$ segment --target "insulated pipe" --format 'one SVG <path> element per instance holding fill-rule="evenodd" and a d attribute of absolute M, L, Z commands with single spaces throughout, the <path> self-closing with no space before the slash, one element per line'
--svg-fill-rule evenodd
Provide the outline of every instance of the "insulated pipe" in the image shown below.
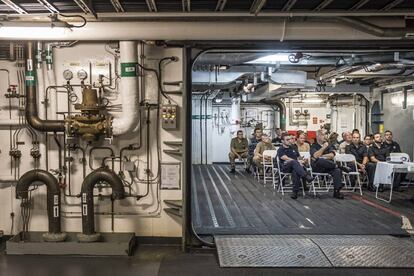
<path fill-rule="evenodd" d="M 16 198 L 21 199 L 28 199 L 29 190 L 28 190 L 31 185 L 36 182 L 39 182 L 46 185 L 47 191 L 47 203 L 48 221 L 49 227 L 48 233 L 44 234 L 43 236 L 46 241 L 62 241 L 66 238 L 66 234 L 61 232 L 60 211 L 60 206 L 61 202 L 60 195 L 60 188 L 57 179 L 50 173 L 44 170 L 34 169 L 23 174 L 18 181 L 16 187 Z"/>
<path fill-rule="evenodd" d="M 119 45 L 120 47 L 120 56 L 121 74 L 120 89 L 122 96 L 122 115 L 118 118 L 114 118 L 112 126 L 113 135 L 121 135 L 133 130 L 138 123 L 139 113 L 139 97 L 137 71 L 136 69 L 138 56 L 137 53 L 137 45 L 135 41 L 120 41 Z"/>
<path fill-rule="evenodd" d="M 277 99 L 273 99 L 271 100 L 263 100 L 259 101 L 265 104 L 278 106 L 277 107 L 279 108 L 280 118 L 280 129 L 284 131 L 285 129 L 286 131 L 286 107 L 284 103 L 281 100 Z"/>
<path fill-rule="evenodd" d="M 46 73 L 49 86 L 56 86 L 56 80 L 55 73 L 53 67 L 53 44 L 51 43 L 47 43 L 45 52 L 46 56 L 45 58 L 46 60 L 46 69 L 47 69 Z M 49 101 L 50 101 L 49 105 L 50 109 L 50 114 L 49 118 L 54 120 L 57 119 L 58 102 L 56 90 L 52 88 L 49 93 L 50 93 L 50 97 L 48 97 Z"/>
<path fill-rule="evenodd" d="M 26 66 L 26 119 L 29 125 L 36 130 L 43 132 L 65 132 L 65 125 L 63 120 L 44 120 L 40 119 L 38 115 L 37 104 L 36 81 L 33 64 L 33 43 L 29 41 L 26 45 L 26 58 L 27 56 Z"/>
<path fill-rule="evenodd" d="M 94 216 L 93 191 L 96 184 L 100 182 L 106 182 L 111 186 L 112 190 L 112 199 L 125 199 L 125 192 L 124 187 L 122 181 L 119 176 L 112 171 L 105 167 L 106 168 L 100 168 L 90 173 L 84 180 L 82 184 L 81 192 L 82 202 L 82 233 L 77 235 L 80 242 L 93 242 L 98 240 L 100 236 L 99 233 L 95 233 Z"/>

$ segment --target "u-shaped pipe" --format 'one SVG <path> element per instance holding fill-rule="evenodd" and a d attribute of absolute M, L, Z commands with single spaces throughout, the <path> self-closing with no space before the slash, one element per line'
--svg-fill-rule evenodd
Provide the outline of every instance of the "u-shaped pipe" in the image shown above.
<path fill-rule="evenodd" d="M 62 241 L 66 238 L 66 234 L 61 232 L 60 209 L 61 200 L 60 197 L 60 188 L 57 179 L 50 173 L 44 170 L 39 169 L 35 169 L 27 172 L 21 176 L 17 183 L 16 188 L 16 198 L 21 199 L 28 199 L 29 188 L 34 182 L 39 182 L 46 185 L 47 191 L 47 202 L 48 222 L 49 226 L 48 233 L 44 234 L 43 237 L 46 241 Z"/>
<path fill-rule="evenodd" d="M 82 210 L 82 233 L 78 235 L 78 240 L 82 242 L 93 242 L 98 240 L 100 236 L 99 234 L 95 232 L 94 217 L 93 190 L 96 184 L 100 182 L 106 182 L 111 186 L 112 190 L 112 199 L 125 199 L 125 192 L 123 184 L 121 178 L 116 174 L 112 171 L 105 167 L 106 168 L 100 168 L 90 173 L 84 180 L 82 184 L 81 192 Z"/>

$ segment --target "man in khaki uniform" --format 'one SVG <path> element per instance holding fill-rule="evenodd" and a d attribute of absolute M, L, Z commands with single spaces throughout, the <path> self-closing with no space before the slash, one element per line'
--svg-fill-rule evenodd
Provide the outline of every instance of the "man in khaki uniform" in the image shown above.
<path fill-rule="evenodd" d="M 229 158 L 231 166 L 231 173 L 235 173 L 235 159 L 244 159 L 248 157 L 248 140 L 243 136 L 243 132 L 244 131 L 241 130 L 237 131 L 237 137 L 233 138 L 231 141 L 229 156 Z"/>
<path fill-rule="evenodd" d="M 262 135 L 262 140 L 261 142 L 257 144 L 254 154 L 253 160 L 256 165 L 259 169 L 260 174 L 263 170 L 262 162 L 263 160 L 263 152 L 266 150 L 275 150 L 275 147 L 272 145 L 271 140 L 269 136 L 265 134 Z M 265 157 L 267 161 L 268 158 L 270 161 L 270 157 Z"/>

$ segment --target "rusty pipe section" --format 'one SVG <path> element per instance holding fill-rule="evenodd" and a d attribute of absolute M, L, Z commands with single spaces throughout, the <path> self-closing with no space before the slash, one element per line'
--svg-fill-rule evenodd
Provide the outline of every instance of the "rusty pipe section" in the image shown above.
<path fill-rule="evenodd" d="M 28 124 L 34 129 L 43 132 L 65 132 L 65 124 L 63 120 L 42 120 L 38 115 L 37 103 L 36 82 L 36 76 L 34 66 L 34 48 L 32 42 L 27 42 L 26 47 L 26 74 L 25 78 L 26 94 L 26 110 L 25 114 Z"/>
<path fill-rule="evenodd" d="M 102 167 L 90 173 L 84 180 L 82 184 L 81 192 L 82 202 L 82 233 L 77 235 L 80 242 L 93 242 L 99 240 L 100 234 L 95 232 L 93 193 L 94 188 L 97 183 L 102 182 L 108 183 L 112 189 L 112 199 L 125 199 L 125 192 L 123 184 L 121 178 L 115 173 L 106 167 Z"/>

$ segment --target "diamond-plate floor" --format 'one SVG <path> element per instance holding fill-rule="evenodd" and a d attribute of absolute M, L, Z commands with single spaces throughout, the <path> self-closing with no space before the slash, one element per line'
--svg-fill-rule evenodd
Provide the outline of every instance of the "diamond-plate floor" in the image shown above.
<path fill-rule="evenodd" d="M 215 240 L 220 264 L 221 267 L 378 267 L 414 268 L 414 241 L 410 238 L 398 238 L 390 236 L 363 236 L 351 235 L 347 236 L 333 235 L 314 235 L 310 236 L 298 235 L 233 235 L 229 236 L 215 236 Z"/>

